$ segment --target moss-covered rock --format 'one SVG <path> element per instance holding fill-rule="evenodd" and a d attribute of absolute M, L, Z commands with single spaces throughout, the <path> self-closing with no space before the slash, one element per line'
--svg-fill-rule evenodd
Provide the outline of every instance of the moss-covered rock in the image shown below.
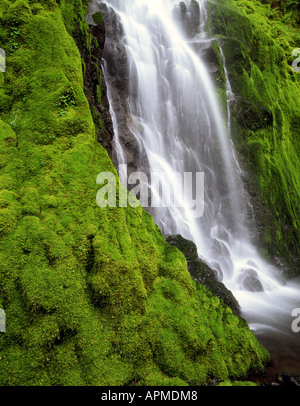
<path fill-rule="evenodd" d="M 185 256 L 166 242 L 152 218 L 141 208 L 99 208 L 96 203 L 97 175 L 102 171 L 117 174 L 106 151 L 96 140 L 95 126 L 85 93 L 81 57 L 72 34 L 87 50 L 90 39 L 84 19 L 87 3 L 80 0 L 4 1 L 0 4 L 0 47 L 5 48 L 9 44 L 12 18 L 18 27 L 17 44 L 7 58 L 7 73 L 0 73 L 0 179 L 2 187 L 0 198 L 0 302 L 6 313 L 6 333 L 0 335 L 0 385 L 124 385 L 133 382 L 149 385 L 178 384 L 205 384 L 214 377 L 221 381 L 243 379 L 250 369 L 261 369 L 270 356 L 257 341 L 247 325 L 204 286 L 192 280 L 188 271 Z"/>

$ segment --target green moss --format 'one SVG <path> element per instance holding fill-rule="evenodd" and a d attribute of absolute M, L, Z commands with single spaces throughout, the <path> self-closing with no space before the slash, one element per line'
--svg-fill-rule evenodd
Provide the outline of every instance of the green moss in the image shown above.
<path fill-rule="evenodd" d="M 93 17 L 92 15 L 94 22 L 98 25 L 104 24 L 103 23 L 103 17 L 101 12 L 99 12 L 94 14 L 93 13 Z"/>
<path fill-rule="evenodd" d="M 190 278 L 185 257 L 174 247 L 168 245 L 153 220 L 142 208 L 99 208 L 96 203 L 97 186 L 96 177 L 101 172 L 117 173 L 107 153 L 96 140 L 93 119 L 84 93 L 81 57 L 71 33 L 86 47 L 89 41 L 83 20 L 87 2 L 74 1 L 32 1 L 2 2 L 0 8 L 0 21 L 5 27 L 17 6 L 26 11 L 26 20 L 22 24 L 21 46 L 7 59 L 7 72 L 1 78 L 1 96 L 10 100 L 9 109 L 1 102 L 0 141 L 0 180 L 3 187 L 0 198 L 0 301 L 7 315 L 7 333 L 0 335 L 0 385 L 88 385 L 165 384 L 171 385 L 206 384 L 213 376 L 222 381 L 245 377 L 249 369 L 262 369 L 269 356 L 243 321 L 201 285 Z M 9 31 L 1 31 L 1 46 L 6 43 Z M 66 114 L 57 116 L 61 108 Z"/>
<path fill-rule="evenodd" d="M 224 381 L 217 385 L 217 386 L 222 387 L 227 386 L 259 386 L 253 382 L 247 381 L 232 381 L 234 382 L 228 381 Z"/>

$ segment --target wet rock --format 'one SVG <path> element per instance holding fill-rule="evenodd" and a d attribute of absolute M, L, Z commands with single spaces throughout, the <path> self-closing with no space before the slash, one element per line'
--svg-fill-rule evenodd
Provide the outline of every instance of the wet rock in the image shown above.
<path fill-rule="evenodd" d="M 289 374 L 283 373 L 279 373 L 278 376 L 278 381 L 284 386 L 300 386 L 300 377 L 298 376 L 290 376 Z"/>
<path fill-rule="evenodd" d="M 187 5 L 186 2 L 182 1 L 178 4 L 174 11 L 174 16 L 180 23 L 183 30 L 188 38 L 194 38 L 199 31 L 200 10 L 199 3 L 194 0 L 191 0 Z"/>
<path fill-rule="evenodd" d="M 115 82 L 118 89 L 125 91 L 128 82 L 129 76 L 126 50 L 124 45 L 117 42 L 108 38 L 106 39 L 105 48 L 103 53 L 103 57 L 107 63 L 107 68 L 110 75 L 114 77 Z"/>
<path fill-rule="evenodd" d="M 103 17 L 103 28 L 105 28 L 105 45 L 102 50 L 101 57 L 101 65 L 105 63 L 106 80 L 109 84 L 110 94 L 110 101 L 117 120 L 118 128 L 118 140 L 122 147 L 124 161 L 127 164 L 128 176 L 133 172 L 137 171 L 138 168 L 148 175 L 149 167 L 147 157 L 143 155 L 133 131 L 135 126 L 132 123 L 132 119 L 128 114 L 128 109 L 127 102 L 129 94 L 129 76 L 134 83 L 134 71 L 132 66 L 130 72 L 126 48 L 122 42 L 123 32 L 122 26 L 116 14 L 113 9 L 109 8 L 103 3 L 99 7 Z M 119 166 L 115 142 L 117 137 L 113 136 L 111 140 L 111 158 L 115 167 Z M 130 88 L 130 96 L 134 97 L 134 93 L 135 89 Z M 110 111 L 104 107 L 103 115 L 106 111 L 110 116 Z M 106 89 L 106 85 L 103 80 L 104 89 Z M 128 186 L 129 190 L 135 186 Z"/>
<path fill-rule="evenodd" d="M 230 290 L 227 289 L 225 285 L 218 280 L 217 275 L 217 271 L 212 270 L 205 262 L 200 259 L 197 252 L 197 248 L 194 242 L 185 239 L 180 235 L 170 235 L 165 238 L 169 244 L 175 246 L 184 254 L 187 261 L 188 269 L 193 279 L 199 282 L 205 286 L 210 290 L 212 294 L 216 296 L 227 305 L 230 307 L 234 314 L 240 316 L 240 307 L 237 301 Z"/>
<path fill-rule="evenodd" d="M 76 39 L 77 44 L 84 62 L 85 68 L 84 82 L 85 94 L 90 106 L 95 124 L 97 140 L 107 151 L 110 157 L 112 158 L 113 152 L 113 141 L 114 133 L 110 110 L 109 102 L 107 96 L 107 88 L 102 73 L 102 57 L 106 36 L 106 32 L 103 19 L 102 20 L 98 5 L 95 1 L 92 1 L 86 19 L 89 25 L 89 32 L 91 36 L 91 48 L 89 53 L 85 47 L 83 42 L 80 38 Z M 97 24 L 93 16 L 98 14 Z"/>
<path fill-rule="evenodd" d="M 203 57 L 203 59 L 206 64 L 206 66 L 208 66 L 211 73 L 218 72 L 220 71 L 220 61 L 218 57 L 218 55 L 213 47 L 209 47 Z"/>
<path fill-rule="evenodd" d="M 254 270 L 250 268 L 248 269 L 244 269 L 241 271 L 241 275 L 239 276 L 238 281 L 242 286 L 245 290 L 253 292 L 259 292 L 264 290 L 262 285 L 259 279 L 258 273 Z"/>
<path fill-rule="evenodd" d="M 179 4 L 180 14 L 183 19 L 185 17 L 187 12 L 187 8 L 186 4 L 182 1 Z"/>
<path fill-rule="evenodd" d="M 229 251 L 225 244 L 221 241 L 215 240 L 212 241 L 210 249 L 211 257 L 216 258 L 219 256 L 223 257 L 223 268 L 224 274 L 228 275 L 232 275 L 234 271 L 234 265 L 231 259 L 231 256 Z M 223 274 L 221 270 L 221 274 L 218 274 L 218 277 L 219 281 L 223 281 Z"/>

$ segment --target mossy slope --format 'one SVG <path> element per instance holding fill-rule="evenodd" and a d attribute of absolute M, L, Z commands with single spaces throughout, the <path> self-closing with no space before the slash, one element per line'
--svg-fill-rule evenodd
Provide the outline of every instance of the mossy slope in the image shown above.
<path fill-rule="evenodd" d="M 296 1 L 278 2 L 267 0 L 263 1 L 251 0 L 218 0 L 209 2 L 209 27 L 220 43 L 224 52 L 232 86 L 237 98 L 233 112 L 233 126 L 236 144 L 253 177 L 254 188 L 262 200 L 255 208 L 258 221 L 263 229 L 260 242 L 266 247 L 269 255 L 284 257 L 289 264 L 291 274 L 298 272 L 300 247 L 299 240 L 300 184 L 299 145 L 300 121 L 300 74 L 293 71 L 292 64 L 295 59 L 291 54 L 300 45 L 299 14 Z"/>
<path fill-rule="evenodd" d="M 149 385 L 172 384 L 204 384 L 214 377 L 221 381 L 244 378 L 250 368 L 261 369 L 269 357 L 266 351 L 256 340 L 245 322 L 237 317 L 204 287 L 190 278 L 184 256 L 174 247 L 168 245 L 151 218 L 142 208 L 114 208 L 100 209 L 96 204 L 96 176 L 103 171 L 116 172 L 106 152 L 96 140 L 94 124 L 84 92 L 81 57 L 71 34 L 90 41 L 83 19 L 85 9 L 80 1 L 13 1 L 3 0 L 0 6 L 0 47 L 8 49 L 7 72 L 0 75 L 0 166 L 0 305 L 6 310 L 8 332 L 0 335 L 0 385 L 125 385 L 134 381 Z"/>

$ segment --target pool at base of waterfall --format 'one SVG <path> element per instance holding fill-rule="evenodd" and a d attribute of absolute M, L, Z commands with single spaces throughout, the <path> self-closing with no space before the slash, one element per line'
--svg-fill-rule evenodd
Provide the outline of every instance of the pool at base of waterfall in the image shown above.
<path fill-rule="evenodd" d="M 278 374 L 286 374 L 290 376 L 296 377 L 300 385 L 300 333 L 296 333 L 288 335 L 281 333 L 272 331 L 268 332 L 264 331 L 266 332 L 255 333 L 255 335 L 262 345 L 264 345 L 268 350 L 271 356 L 271 361 L 273 366 Z"/>

